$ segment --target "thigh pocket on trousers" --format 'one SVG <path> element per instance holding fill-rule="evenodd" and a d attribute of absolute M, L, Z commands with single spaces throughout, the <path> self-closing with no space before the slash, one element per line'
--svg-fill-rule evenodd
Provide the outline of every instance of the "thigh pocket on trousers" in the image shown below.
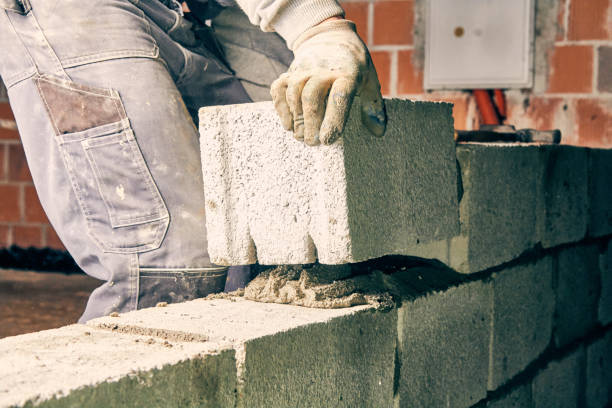
<path fill-rule="evenodd" d="M 41 76 L 34 78 L 53 125 L 57 142 L 73 189 L 88 226 L 88 233 L 104 252 L 133 253 L 155 249 L 160 246 L 169 224 L 168 210 L 156 186 L 137 143 L 118 93 L 111 89 L 96 88 L 49 76 Z"/>

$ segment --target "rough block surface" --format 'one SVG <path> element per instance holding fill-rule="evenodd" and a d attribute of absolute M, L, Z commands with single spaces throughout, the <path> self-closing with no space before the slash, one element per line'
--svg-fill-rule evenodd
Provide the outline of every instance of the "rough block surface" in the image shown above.
<path fill-rule="evenodd" d="M 555 297 L 552 278 L 552 258 L 547 257 L 536 262 L 513 267 L 493 275 L 492 335 L 490 349 L 490 357 L 489 390 L 494 390 L 522 371 L 545 350 L 551 340 L 553 316 L 555 305 Z"/>
<path fill-rule="evenodd" d="M 612 170 L 612 149 L 591 149 L 589 152 L 589 168 L 590 181 L 589 185 L 590 195 L 590 205 L 589 236 L 596 237 L 612 234 L 612 184 L 611 180 Z"/>
<path fill-rule="evenodd" d="M 457 177 L 451 108 L 448 104 L 387 100 L 388 126 L 384 138 L 373 138 L 360 124 L 358 108 L 353 109 L 341 140 L 329 146 L 310 147 L 294 139 L 291 133 L 283 130 L 271 102 L 203 108 L 199 112 L 209 251 L 212 261 L 219 264 L 297 264 L 310 263 L 318 259 L 321 263 L 336 264 L 361 261 L 389 254 L 419 255 L 419 245 L 444 240 L 458 233 Z"/>
<path fill-rule="evenodd" d="M 200 300 L 158 308 L 145 309 L 115 317 L 107 317 L 94 320 L 89 324 L 102 328 L 112 328 L 116 331 L 132 333 L 170 333 L 174 336 L 200 338 L 218 346 L 235 348 L 238 370 L 238 407 L 334 406 L 343 407 L 368 406 L 393 406 L 394 363 L 397 333 L 397 311 L 374 313 L 371 307 L 363 306 L 346 309 L 316 309 L 287 305 L 259 303 L 240 299 L 234 301 L 221 300 Z"/>
<path fill-rule="evenodd" d="M 609 406 L 608 404 L 612 403 L 612 331 L 609 331 L 605 336 L 588 346 L 587 351 L 586 382 L 586 404 L 587 408 L 601 408 Z"/>
<path fill-rule="evenodd" d="M 558 347 L 565 345 L 587 334 L 597 324 L 597 313 L 600 289 L 599 254 L 596 245 L 583 245 L 565 249 L 559 252 L 557 266 L 558 270 L 555 319 L 555 342 Z"/>
<path fill-rule="evenodd" d="M 576 242 L 585 237 L 588 218 L 588 149 L 572 146 L 549 145 L 540 147 L 540 152 L 542 167 L 542 193 L 538 195 L 539 208 L 537 209 L 538 223 L 538 237 L 543 247 L 547 248 L 570 242 Z"/>
<path fill-rule="evenodd" d="M 397 312 L 390 313 L 363 313 L 334 319 L 333 322 L 300 327 L 291 331 L 252 340 L 246 343 L 244 370 L 244 389 L 241 396 L 239 407 L 268 407 L 281 408 L 302 406 L 307 407 L 392 407 L 394 383 L 397 330 Z"/>
<path fill-rule="evenodd" d="M 579 360 L 584 359 L 584 349 L 581 348 L 559 361 L 553 361 L 536 376 L 532 383 L 533 408 L 575 408 L 581 406 L 579 403 L 580 393 L 579 387 L 581 374 L 580 372 L 583 362 Z"/>
<path fill-rule="evenodd" d="M 486 406 L 488 408 L 533 408 L 533 404 L 530 384 L 526 385 L 522 385 L 514 389 L 507 394 L 493 401 L 488 402 Z"/>
<path fill-rule="evenodd" d="M 234 354 L 233 350 L 217 350 L 206 343 L 179 341 L 175 339 L 167 341 L 140 335 L 114 333 L 81 325 L 73 325 L 58 329 L 11 337 L 0 340 L 0 407 L 34 405 L 48 407 L 83 406 L 144 406 L 153 407 L 205 405 L 212 406 L 233 406 L 236 382 Z"/>
<path fill-rule="evenodd" d="M 528 249 L 532 248 L 537 240 L 536 221 L 537 198 L 540 191 L 540 181 L 537 175 L 541 169 L 539 147 L 534 145 L 469 143 L 457 145 L 457 157 L 461 170 L 463 196 L 460 203 L 461 235 L 452 239 L 450 247 L 451 266 L 460 272 L 469 273 L 479 271 L 512 260 Z"/>
<path fill-rule="evenodd" d="M 442 293 L 437 293 L 405 303 L 398 311 L 399 353 L 400 363 L 399 391 L 400 407 L 436 407 L 440 406 L 461 407 L 469 407 L 486 397 L 487 383 L 491 292 L 490 283 L 474 282 L 452 288 Z"/>
<path fill-rule="evenodd" d="M 602 325 L 606 325 L 612 323 L 612 240 L 609 241 L 606 249 L 600 258 L 601 282 L 601 291 L 598 309 L 598 314 L 599 320 Z"/>

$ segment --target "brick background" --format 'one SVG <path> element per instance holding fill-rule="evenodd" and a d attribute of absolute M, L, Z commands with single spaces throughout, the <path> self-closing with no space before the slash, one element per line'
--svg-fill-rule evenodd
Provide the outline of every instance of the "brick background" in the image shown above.
<path fill-rule="evenodd" d="M 594 147 L 612 147 L 609 122 L 612 118 L 612 14 L 612 0 L 537 0 L 535 84 L 532 90 L 506 90 L 509 113 L 506 122 L 521 128 L 562 129 L 564 143 Z M 456 129 L 478 129 L 479 117 L 471 92 L 462 90 L 452 92 L 423 90 L 424 13 L 426 0 L 380 0 L 358 1 L 344 0 L 347 18 L 356 21 L 358 31 L 369 47 L 379 74 L 384 96 L 455 103 L 454 116 Z M 537 63 L 538 55 L 544 56 L 542 65 Z"/>
<path fill-rule="evenodd" d="M 34 188 L 14 119 L 7 100 L 6 90 L 0 85 L 0 248 L 16 245 L 23 247 L 49 247 L 55 249 L 64 249 L 64 247 L 49 223 L 40 204 Z"/>
<path fill-rule="evenodd" d="M 612 147 L 612 24 L 612 0 L 537 0 L 535 85 L 533 89 L 507 91 L 508 111 L 507 122 L 521 128 L 562 129 L 564 143 L 594 147 Z M 346 0 L 341 2 L 348 18 L 356 22 L 358 32 L 369 47 L 385 96 L 432 101 L 446 101 L 454 104 L 453 114 L 456 129 L 478 129 L 479 115 L 471 92 L 465 90 L 432 92 L 423 89 L 423 75 L 424 13 L 426 0 Z M 64 248 L 47 220 L 36 197 L 12 114 L 7 102 L 6 90 L 0 85 L 0 247 L 16 243 L 57 248 Z M 541 54 L 543 63 L 537 62 Z"/>

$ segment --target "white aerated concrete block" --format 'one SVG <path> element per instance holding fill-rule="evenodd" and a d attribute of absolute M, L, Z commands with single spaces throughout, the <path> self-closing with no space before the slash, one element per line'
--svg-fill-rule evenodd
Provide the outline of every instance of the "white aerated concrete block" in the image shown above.
<path fill-rule="evenodd" d="M 238 264 L 300 264 L 318 261 L 327 264 L 357 262 L 390 254 L 419 255 L 420 246 L 449 238 L 458 234 L 459 225 L 456 159 L 450 104 L 387 100 L 388 126 L 384 138 L 375 138 L 361 125 L 358 109 L 353 109 L 341 140 L 333 145 L 311 147 L 294 139 L 291 133 L 283 129 L 271 102 L 201 108 L 200 126 L 209 251 L 212 262 L 223 265 Z"/>

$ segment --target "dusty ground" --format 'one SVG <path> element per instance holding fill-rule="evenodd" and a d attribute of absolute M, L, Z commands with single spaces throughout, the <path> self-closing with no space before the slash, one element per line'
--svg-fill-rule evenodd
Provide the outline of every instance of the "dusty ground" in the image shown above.
<path fill-rule="evenodd" d="M 85 275 L 67 275 L 59 273 L 46 273 L 10 270 L 0 270 L 0 338 L 47 329 L 55 328 L 76 322 L 84 310 L 88 296 L 92 290 L 101 284 L 102 282 Z"/>

